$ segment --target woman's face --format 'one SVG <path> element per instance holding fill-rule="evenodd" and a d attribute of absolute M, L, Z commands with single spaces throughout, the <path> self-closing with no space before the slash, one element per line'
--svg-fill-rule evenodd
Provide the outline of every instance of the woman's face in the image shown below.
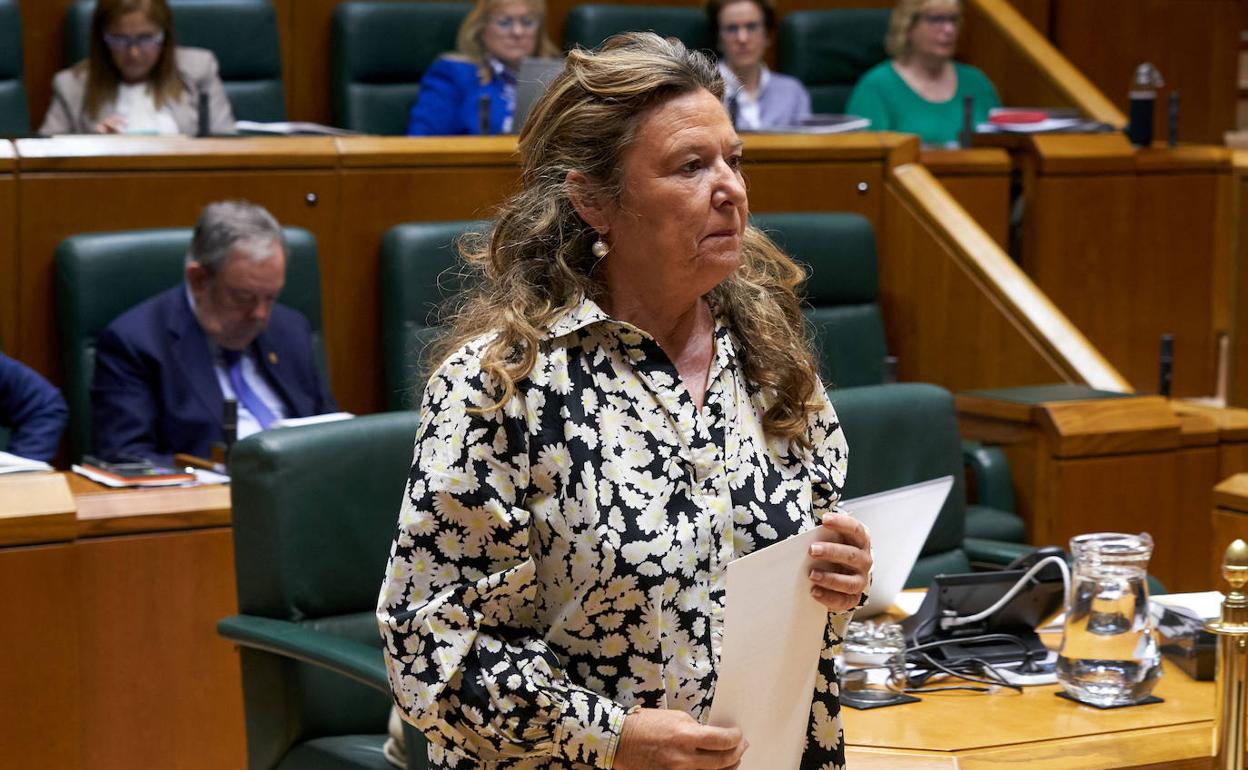
<path fill-rule="evenodd" d="M 959 4 L 942 0 L 925 3 L 916 15 L 909 36 L 911 55 L 927 58 L 951 59 L 955 52 L 961 17 L 961 10 Z"/>
<path fill-rule="evenodd" d="M 622 157 L 622 198 L 606 207 L 607 240 L 612 248 L 606 259 L 609 286 L 614 276 L 626 276 L 630 282 L 644 281 L 659 297 L 687 293 L 692 299 L 704 295 L 730 275 L 740 264 L 742 241 L 748 215 L 748 202 L 741 167 L 741 143 L 720 101 L 702 88 L 658 105 L 641 118 L 636 139 Z"/>
<path fill-rule="evenodd" d="M 540 18 L 525 0 L 508 0 L 495 5 L 487 17 L 481 36 L 482 45 L 486 52 L 513 69 L 518 68 L 522 58 L 536 54 Z"/>
<path fill-rule="evenodd" d="M 134 11 L 120 16 L 105 28 L 105 43 L 124 83 L 135 83 L 147 80 L 160 57 L 164 42 L 164 31 L 141 11 Z"/>
<path fill-rule="evenodd" d="M 723 7 L 718 17 L 719 31 L 719 47 L 732 70 L 741 71 L 753 69 L 761 63 L 768 44 L 767 32 L 763 10 L 752 0 L 739 0 Z"/>

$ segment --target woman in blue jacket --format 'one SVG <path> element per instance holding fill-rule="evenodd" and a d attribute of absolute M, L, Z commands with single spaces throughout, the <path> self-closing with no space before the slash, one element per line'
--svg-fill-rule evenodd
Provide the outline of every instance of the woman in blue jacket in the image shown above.
<path fill-rule="evenodd" d="M 560 52 L 545 32 L 545 0 L 479 0 L 462 24 L 457 37 L 457 51 L 437 59 L 423 75 L 418 97 L 411 110 L 407 133 L 413 135 L 499 134 L 513 132 L 512 120 L 515 104 L 516 74 L 523 59 L 530 56 L 556 57 Z"/>

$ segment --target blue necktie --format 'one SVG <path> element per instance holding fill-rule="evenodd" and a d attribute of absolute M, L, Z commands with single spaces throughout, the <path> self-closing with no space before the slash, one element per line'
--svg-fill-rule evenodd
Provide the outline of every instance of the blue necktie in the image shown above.
<path fill-rule="evenodd" d="M 222 352 L 229 378 L 238 400 L 256 419 L 262 430 L 267 429 L 274 422 L 275 418 L 272 412 L 251 388 L 243 376 L 242 367 L 242 351 L 222 350 Z"/>

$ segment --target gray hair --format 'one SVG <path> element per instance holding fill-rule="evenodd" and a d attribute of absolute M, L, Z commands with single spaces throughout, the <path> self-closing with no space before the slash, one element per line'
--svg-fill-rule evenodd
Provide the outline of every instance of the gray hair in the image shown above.
<path fill-rule="evenodd" d="M 263 207 L 243 200 L 230 200 L 213 203 L 205 207 L 197 221 L 186 259 L 186 263 L 197 262 L 212 276 L 219 274 L 233 250 L 237 248 L 254 261 L 262 261 L 269 256 L 268 246 L 275 242 L 280 244 L 284 257 L 289 253 L 281 227 L 275 218 Z"/>

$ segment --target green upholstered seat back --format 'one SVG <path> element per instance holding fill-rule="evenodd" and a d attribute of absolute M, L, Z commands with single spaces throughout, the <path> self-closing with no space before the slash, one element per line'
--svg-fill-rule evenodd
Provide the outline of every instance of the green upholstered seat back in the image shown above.
<path fill-rule="evenodd" d="M 440 312 L 446 300 L 465 289 L 463 274 L 455 268 L 460 262 L 455 241 L 469 230 L 483 231 L 489 226 L 487 221 L 464 221 L 408 223 L 395 226 L 386 233 L 381 252 L 381 286 L 382 340 L 387 406 L 390 410 L 415 408 L 422 388 L 423 354 L 427 346 L 438 334 Z"/>
<path fill-rule="evenodd" d="M 912 587 L 926 587 L 932 574 L 939 572 L 966 572 L 971 568 L 962 549 L 966 511 L 966 494 L 960 438 L 952 394 L 938 386 L 918 383 L 893 384 L 832 390 L 829 394 L 844 431 L 849 450 L 845 497 L 853 498 L 947 475 L 953 475 L 954 486 L 922 550 L 922 554 L 906 584 Z"/>
<path fill-rule="evenodd" d="M 281 53 L 275 11 L 271 0 L 168 0 L 173 15 L 178 45 L 203 48 L 214 52 L 220 67 L 220 74 L 236 120 L 266 121 L 286 121 L 285 97 L 282 81 Z M 91 19 L 95 6 L 94 0 L 77 0 L 65 13 L 65 64 L 72 64 L 86 57 Z"/>
<path fill-rule="evenodd" d="M 0 0 L 0 135 L 19 135 L 29 133 L 31 129 L 23 77 L 22 27 L 17 0 Z"/>
<path fill-rule="evenodd" d="M 90 386 L 94 369 L 96 336 L 115 318 L 138 303 L 182 281 L 184 260 L 193 233 L 190 228 L 162 229 L 80 234 L 61 241 L 55 253 L 57 305 L 66 397 L 70 410 L 69 433 L 71 456 L 75 461 L 92 448 L 90 433 Z M 315 237 L 302 228 L 283 228 L 289 248 L 286 283 L 279 301 L 305 314 L 311 327 L 314 353 L 324 375 L 326 371 L 320 304 L 320 280 Z"/>
<path fill-rule="evenodd" d="M 673 7 L 648 5 L 583 4 L 571 8 L 566 17 L 564 31 L 564 49 L 570 49 L 575 45 L 593 49 L 613 34 L 631 31 L 652 31 L 662 36 L 678 38 L 689 49 L 713 49 L 713 41 L 709 38 L 704 13 L 699 7 Z"/>
<path fill-rule="evenodd" d="M 867 70 L 887 58 L 884 45 L 891 10 L 884 8 L 846 8 L 829 10 L 796 11 L 785 16 L 780 25 L 778 55 L 779 70 L 800 79 L 811 94 L 813 112 L 818 113 L 843 113 L 850 94 L 856 82 Z"/>
<path fill-rule="evenodd" d="M 405 133 L 409 111 L 419 92 L 419 84 L 424 72 L 439 55 L 454 49 L 458 29 L 471 6 L 461 2 L 350 2 L 336 5 L 331 25 L 332 73 L 331 93 L 335 125 L 372 134 L 400 135 Z"/>
<path fill-rule="evenodd" d="M 755 214 L 753 224 L 763 230 L 792 258 L 808 267 L 809 277 L 804 287 L 807 319 L 813 326 L 825 384 L 844 388 L 883 382 L 886 344 L 879 300 L 877 261 L 874 233 L 870 222 L 860 215 L 847 213 Z"/>
<path fill-rule="evenodd" d="M 241 613 L 289 621 L 379 647 L 381 643 L 374 611 L 408 475 L 417 423 L 415 412 L 374 414 L 341 422 L 262 432 L 236 443 L 229 458 L 236 574 Z M 292 744 L 321 736 L 384 733 L 390 701 L 387 695 L 331 673 L 275 656 L 252 651 L 242 657 L 251 767 L 273 767 L 268 761 L 282 756 Z"/>

